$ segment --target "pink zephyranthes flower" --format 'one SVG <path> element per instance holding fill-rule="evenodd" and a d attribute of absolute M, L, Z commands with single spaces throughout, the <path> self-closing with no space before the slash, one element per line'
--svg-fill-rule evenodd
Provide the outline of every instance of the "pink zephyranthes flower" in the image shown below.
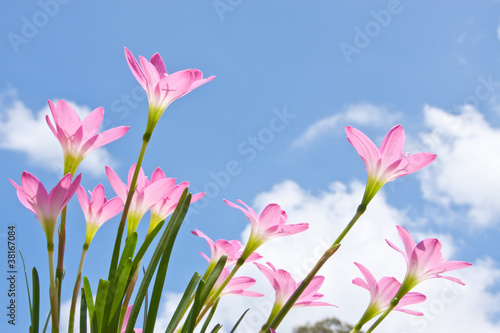
<path fill-rule="evenodd" d="M 104 110 L 101 106 L 93 111 L 82 121 L 76 111 L 66 102 L 60 99 L 55 106 L 49 99 L 49 105 L 55 125 L 55 127 L 47 114 L 46 119 L 48 125 L 62 146 L 64 157 L 64 164 L 65 172 L 70 172 L 74 174 L 82 160 L 92 151 L 122 137 L 128 131 L 129 127 L 123 126 L 110 129 L 98 134 L 97 133 L 103 118 Z"/>
<path fill-rule="evenodd" d="M 376 280 L 369 270 L 359 263 L 355 263 L 363 275 L 365 279 L 356 278 L 351 282 L 369 291 L 370 293 L 370 302 L 365 312 L 362 317 L 358 322 L 359 328 L 373 318 L 387 309 L 398 291 L 401 285 L 394 277 L 384 277 L 377 282 Z M 414 292 L 409 292 L 400 299 L 398 305 L 392 310 L 394 310 L 422 317 L 423 313 L 402 308 L 402 307 L 413 304 L 421 303 L 426 299 L 425 295 Z"/>
<path fill-rule="evenodd" d="M 433 278 L 444 278 L 458 283 L 464 285 L 463 282 L 456 278 L 441 275 L 442 273 L 467 267 L 473 264 L 461 261 L 447 261 L 442 257 L 441 250 L 442 244 L 435 238 L 424 239 L 420 243 L 416 244 L 407 230 L 401 226 L 397 226 L 398 233 L 404 245 L 405 251 L 401 250 L 388 240 L 386 240 L 391 247 L 401 253 L 405 259 L 407 264 L 407 270 L 405 278 L 402 284 L 400 293 L 411 290 L 416 285 L 425 280 Z"/>
<path fill-rule="evenodd" d="M 127 236 L 130 236 L 137 228 L 140 221 L 146 212 L 153 206 L 161 201 L 169 192 L 171 188 L 172 181 L 168 179 L 163 179 L 153 182 L 149 182 L 141 167 L 138 175 L 136 187 L 130 206 L 127 217 L 128 222 L 127 227 Z M 136 165 L 135 164 L 129 169 L 128 178 L 128 183 L 127 185 L 122 182 L 118 176 L 110 167 L 106 167 L 106 172 L 109 182 L 120 199 L 125 203 Z"/>
<path fill-rule="evenodd" d="M 270 204 L 266 206 L 260 216 L 257 215 L 254 210 L 238 199 L 237 202 L 243 204 L 247 209 L 226 200 L 223 200 L 231 207 L 239 209 L 247 216 L 251 224 L 251 233 L 243 254 L 242 257 L 247 258 L 252 253 L 261 245 L 271 239 L 284 236 L 291 235 L 305 231 L 308 227 L 308 223 L 292 224 L 285 224 L 288 222 L 286 212 L 282 210 L 278 204 Z"/>
<path fill-rule="evenodd" d="M 254 263 L 266 277 L 273 287 L 276 295 L 274 305 L 267 323 L 271 323 L 282 308 L 295 291 L 300 284 L 295 281 L 289 272 L 281 269 L 277 269 L 268 261 L 266 266 L 258 263 Z M 335 306 L 325 302 L 319 302 L 318 300 L 322 298 L 322 294 L 317 293 L 324 280 L 324 276 L 315 276 L 292 307 L 321 306 Z"/>
<path fill-rule="evenodd" d="M 405 140 L 405 136 L 404 131 L 401 125 L 396 125 L 386 135 L 379 150 L 375 145 L 367 136 L 357 129 L 347 126 L 345 129 L 349 142 L 353 145 L 365 164 L 368 174 L 368 179 L 365 192 L 363 199 L 363 204 L 367 205 L 384 184 L 399 177 L 407 175 L 423 168 L 433 162 L 437 155 L 424 152 L 407 156 L 403 151 Z"/>
<path fill-rule="evenodd" d="M 104 194 L 104 188 L 102 184 L 98 184 L 90 194 L 90 201 L 83 187 L 80 185 L 77 191 L 77 196 L 86 220 L 86 232 L 85 245 L 89 245 L 98 229 L 107 221 L 119 214 L 123 209 L 123 202 L 119 197 L 115 197 L 109 200 L 107 200 Z"/>
<path fill-rule="evenodd" d="M 24 171 L 21 178 L 21 186 L 17 185 L 15 182 L 9 179 L 17 190 L 17 195 L 22 204 L 36 215 L 38 220 L 45 232 L 48 243 L 52 243 L 57 220 L 62 210 L 67 204 L 77 189 L 80 183 L 81 175 L 79 175 L 72 181 L 71 173 L 67 173 L 48 194 L 40 180 L 29 172 Z"/>
<path fill-rule="evenodd" d="M 167 178 L 162 170 L 158 167 L 151 176 L 150 185 L 160 181 L 165 183 L 165 196 L 156 204 L 151 207 L 151 219 L 148 234 L 163 220 L 171 214 L 172 214 L 175 209 L 184 190 L 189 186 L 189 182 L 185 181 L 175 186 L 176 178 Z M 190 203 L 196 202 L 203 197 L 206 193 L 199 193 L 192 195 Z"/>
<path fill-rule="evenodd" d="M 188 69 L 179 71 L 172 74 L 167 74 L 166 68 L 162 59 L 158 53 L 154 54 L 148 62 L 146 58 L 139 56 L 140 65 L 129 50 L 125 47 L 125 55 L 129 66 L 134 76 L 147 94 L 149 103 L 149 113 L 148 118 L 147 133 L 151 134 L 154 127 L 167 107 L 175 100 L 190 92 L 196 88 L 215 78 L 215 76 L 203 79 L 203 73 L 196 69 Z"/>
<path fill-rule="evenodd" d="M 214 266 L 223 255 L 227 256 L 226 266 L 229 266 L 235 264 L 242 254 L 242 245 L 240 241 L 236 240 L 229 241 L 221 239 L 216 241 L 215 242 L 202 232 L 196 229 L 192 233 L 197 236 L 205 239 L 210 247 L 211 253 L 210 259 L 206 254 L 199 252 L 209 263 L 209 269 Z M 254 251 L 246 261 L 247 262 L 258 260 L 263 257 Z"/>

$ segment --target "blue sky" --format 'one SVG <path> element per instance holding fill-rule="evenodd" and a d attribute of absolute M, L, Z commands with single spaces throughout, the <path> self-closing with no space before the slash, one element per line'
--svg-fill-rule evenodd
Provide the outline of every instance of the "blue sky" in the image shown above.
<path fill-rule="evenodd" d="M 388 252 L 383 238 L 396 239 L 395 224 L 402 224 L 417 235 L 442 238 L 451 259 L 466 260 L 476 264 L 459 275 L 467 283 L 456 302 L 442 301 L 443 281 L 428 281 L 427 321 L 416 323 L 404 315 L 389 318 L 386 328 L 398 331 L 412 321 L 406 332 L 429 332 L 481 323 L 484 333 L 499 330 L 500 230 L 499 178 L 496 167 L 500 161 L 500 22 L 498 1 L 450 1 L 437 3 L 429 1 L 312 2 L 223 0 L 174 2 L 148 1 L 141 4 L 132 2 L 82 3 L 74 1 L 43 0 L 27 4 L 2 2 L 0 13 L 0 128 L 2 232 L 12 223 L 18 226 L 18 244 L 23 251 L 28 267 L 37 266 L 44 284 L 48 278 L 44 233 L 31 213 L 19 203 L 8 177 L 19 183 L 22 169 L 35 173 L 50 189 L 61 178 L 61 151 L 44 121 L 48 99 L 70 101 L 84 114 L 101 105 L 105 110 L 105 127 L 131 126 L 127 135 L 90 156 L 81 181 L 87 190 L 103 182 L 109 197 L 115 196 L 104 174 L 104 165 L 111 164 L 123 179 L 136 159 L 146 122 L 147 98 L 128 68 L 123 52 L 125 46 L 137 56 L 161 53 L 169 72 L 198 67 L 206 76 L 217 75 L 216 79 L 170 105 L 155 130 L 143 167 L 148 175 L 159 165 L 169 177 L 190 181 L 192 191 L 208 191 L 206 199 L 192 206 L 193 212 L 181 231 L 167 283 L 165 299 L 174 299 L 194 269 L 204 270 L 205 264 L 198 251 L 208 251 L 205 243 L 188 232 L 196 227 L 213 238 L 240 239 L 248 223 L 242 214 L 221 201 L 241 199 L 260 211 L 269 202 L 278 202 L 288 213 L 291 221 L 311 223 L 310 235 L 265 245 L 261 251 L 279 267 L 293 267 L 287 258 L 311 255 L 299 244 L 318 243 L 315 235 L 334 234 L 348 221 L 360 199 L 366 175 L 362 161 L 345 138 L 344 127 L 349 124 L 367 133 L 377 145 L 392 126 L 401 122 L 407 134 L 406 150 L 435 152 L 440 156 L 430 168 L 387 184 L 367 216 L 346 240 L 356 244 L 367 235 L 368 260 L 361 245 L 345 251 L 345 280 L 335 279 L 334 265 L 321 272 L 333 281 L 322 292 L 340 309 L 299 309 L 283 331 L 298 323 L 333 315 L 354 323 L 368 300 L 350 282 L 358 273 L 351 261 L 358 260 L 381 275 L 394 274 L 400 279 L 405 264 L 395 256 L 395 267 L 375 264 Z M 91 245 L 84 270 L 94 284 L 106 273 L 118 219 L 104 224 Z M 71 201 L 69 209 L 66 288 L 62 300 L 69 300 L 85 230 L 83 215 L 76 200 Z M 23 280 L 18 281 L 19 326 L 1 326 L 11 332 L 27 331 L 27 302 Z M 444 311 L 437 311 L 433 298 L 446 304 Z M 138 231 L 145 233 L 148 221 L 143 221 Z M 226 173 L 228 165 L 237 165 L 233 174 Z M 248 274 L 258 276 L 258 272 L 248 269 Z M 351 199 L 350 205 L 337 204 Z M 235 303 L 246 301 L 233 297 Z"/>

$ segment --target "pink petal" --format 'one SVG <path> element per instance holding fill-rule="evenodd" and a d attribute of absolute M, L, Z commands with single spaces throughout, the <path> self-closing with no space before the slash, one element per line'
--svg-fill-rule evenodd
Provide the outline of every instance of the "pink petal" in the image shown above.
<path fill-rule="evenodd" d="M 89 200 L 84 188 L 80 185 L 77 190 L 77 197 L 83 212 L 85 216 L 86 220 L 89 220 Z"/>
<path fill-rule="evenodd" d="M 364 280 L 358 277 L 352 280 L 352 283 L 361 287 L 369 291 L 370 291 L 370 289 L 367 284 Z"/>
<path fill-rule="evenodd" d="M 123 208 L 124 203 L 123 202 L 119 197 L 114 197 L 108 201 L 102 206 L 101 211 L 101 224 L 109 220 L 117 215 L 121 212 L 122 212 L 124 207 Z"/>
<path fill-rule="evenodd" d="M 255 263 L 254 261 L 254 263 L 264 275 L 273 286 L 274 280 L 274 278 L 275 270 L 268 267 L 259 263 Z"/>
<path fill-rule="evenodd" d="M 406 229 L 400 226 L 397 226 L 398 234 L 400 237 L 404 245 L 407 257 L 407 258 L 411 258 L 411 256 L 416 245 L 412 237 Z"/>
<path fill-rule="evenodd" d="M 356 265 L 363 275 L 367 283 L 368 289 L 372 295 L 375 290 L 377 286 L 377 282 L 373 275 L 371 273 L 367 268 L 360 264 L 355 262 L 354 264 Z"/>
<path fill-rule="evenodd" d="M 92 204 L 96 206 L 97 207 L 101 207 L 106 201 L 104 190 L 104 188 L 102 184 L 99 184 L 93 189 L 92 194 Z"/>
<path fill-rule="evenodd" d="M 403 151 L 405 140 L 405 134 L 403 129 L 401 125 L 396 125 L 386 134 L 380 148 L 379 152 L 381 156 L 383 163 L 382 167 L 385 167 L 397 160 L 401 159 Z"/>
<path fill-rule="evenodd" d="M 246 210 L 240 206 L 233 203 L 229 201 L 224 199 L 223 201 L 231 207 L 236 208 L 242 211 L 247 217 L 251 223 L 252 227 L 256 227 L 258 222 L 259 218 L 253 209 L 252 209 L 240 200 L 236 200 L 240 203 L 244 205 L 249 210 Z"/>
<path fill-rule="evenodd" d="M 211 76 L 205 79 L 196 79 L 191 86 L 189 90 L 189 92 L 212 80 L 216 77 L 215 76 Z M 199 72 L 200 74 L 202 73 L 200 72 Z"/>
<path fill-rule="evenodd" d="M 68 191 L 70 187 L 71 183 L 71 174 L 67 173 L 58 183 L 51 191 L 49 194 L 50 206 L 54 216 L 59 213 L 69 200 L 67 199 Z"/>
<path fill-rule="evenodd" d="M 51 109 L 54 119 L 55 123 L 59 126 L 69 135 L 73 134 L 81 127 L 82 123 L 79 115 L 68 103 L 63 100 L 59 100 L 54 110 Z"/>
<path fill-rule="evenodd" d="M 264 209 L 259 218 L 259 229 L 265 230 L 266 229 L 271 226 L 276 225 L 281 218 L 281 209 L 279 205 L 275 204 L 268 204 Z"/>
<path fill-rule="evenodd" d="M 156 182 L 152 183 L 144 189 L 144 204 L 150 207 L 158 203 L 169 193 L 170 189 L 167 185 L 171 182 L 167 179 L 163 179 Z"/>
<path fill-rule="evenodd" d="M 164 63 L 160 55 L 161 54 L 156 53 L 151 57 L 150 62 L 156 69 L 158 73 L 160 76 L 161 77 L 165 76 L 167 73 Z"/>
<path fill-rule="evenodd" d="M 215 244 L 212 239 L 207 236 L 207 235 L 200 231 L 196 229 L 195 230 L 191 232 L 193 234 L 199 237 L 204 238 L 207 242 L 210 248 L 212 254 L 214 251 L 214 244 Z"/>
<path fill-rule="evenodd" d="M 426 300 L 426 296 L 420 293 L 416 292 L 410 292 L 403 296 L 402 298 L 399 302 L 397 307 L 401 307 L 414 304 L 420 303 L 425 301 Z"/>
<path fill-rule="evenodd" d="M 347 125 L 345 129 L 348 141 L 352 144 L 362 159 L 368 171 L 372 170 L 375 168 L 380 157 L 379 150 L 375 145 L 365 134 L 358 130 Z"/>
<path fill-rule="evenodd" d="M 161 169 L 162 168 L 157 167 L 152 174 L 151 178 L 151 182 L 155 182 L 162 179 L 166 179 L 166 177 L 164 173 Z M 174 178 L 174 182 L 175 184 L 175 180 Z"/>
<path fill-rule="evenodd" d="M 174 100 L 184 95 L 189 92 L 192 85 L 194 81 L 194 74 L 192 70 L 183 70 L 174 73 L 167 76 L 163 77 L 159 83 L 160 88 L 166 97 L 165 101 L 169 103 Z"/>
<path fill-rule="evenodd" d="M 129 130 L 129 126 L 120 126 L 105 131 L 98 134 L 94 142 L 88 147 L 89 151 L 89 152 L 105 145 L 120 138 L 125 135 L 125 133 Z"/>
<path fill-rule="evenodd" d="M 121 199 L 121 200 L 125 202 L 127 197 L 128 191 L 128 186 L 123 183 L 118 176 L 110 167 L 106 166 L 105 168 L 106 174 L 111 185 L 115 192 Z"/>
<path fill-rule="evenodd" d="M 142 87 L 143 89 L 147 91 L 147 88 L 146 79 L 143 72 L 134 56 L 133 55 L 126 47 L 125 49 L 125 53 L 126 59 L 131 70 L 134 76 Z"/>
<path fill-rule="evenodd" d="M 104 108 L 100 107 L 94 110 L 82 121 L 83 133 L 84 138 L 89 138 L 95 135 L 97 132 L 101 124 L 103 118 L 104 112 Z"/>

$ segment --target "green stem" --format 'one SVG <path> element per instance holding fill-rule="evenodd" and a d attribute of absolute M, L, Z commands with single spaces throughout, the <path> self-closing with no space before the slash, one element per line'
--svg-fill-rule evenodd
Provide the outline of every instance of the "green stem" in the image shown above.
<path fill-rule="evenodd" d="M 392 299 L 390 305 L 384 312 L 366 332 L 367 333 L 369 333 L 373 331 L 387 316 L 397 305 L 399 303 L 399 299 L 395 297 L 395 298 Z"/>
<path fill-rule="evenodd" d="M 326 251 L 306 277 L 283 307 L 271 324 L 262 331 L 265 332 L 270 332 L 269 328 L 277 329 L 281 322 L 287 314 L 315 276 L 324 264 L 337 250 L 341 242 L 357 221 L 366 210 L 366 205 L 360 203 L 354 216 L 335 241 L 330 248 Z"/>
<path fill-rule="evenodd" d="M 57 293 L 58 315 L 59 319 L 60 310 L 61 298 L 62 282 L 64 273 L 64 261 L 65 245 L 66 233 L 65 229 L 67 212 L 67 206 L 65 206 L 61 213 L 60 225 L 58 235 L 58 251 L 56 273 L 55 278 L 57 282 Z"/>
<path fill-rule="evenodd" d="M 119 258 L 120 247 L 123 234 L 128 213 L 137 182 L 138 175 L 143 161 L 147 146 L 151 137 L 151 133 L 146 132 L 143 136 L 143 141 L 134 172 L 125 204 L 123 212 L 121 218 L 116 238 L 113 252 L 112 259 L 108 276 L 108 280 L 111 281 L 115 278 L 116 270 Z"/>
<path fill-rule="evenodd" d="M 48 241 L 47 246 L 49 265 L 50 284 L 49 291 L 50 301 L 51 305 L 52 321 L 52 333 L 59 333 L 58 311 L 57 300 L 57 292 L 55 283 L 54 268 L 54 244 Z"/>
<path fill-rule="evenodd" d="M 89 245 L 88 244 L 84 244 L 82 251 L 82 253 L 78 270 L 77 277 L 74 288 L 73 293 L 69 320 L 68 333 L 72 333 L 74 329 L 74 323 L 76 307 L 76 304 L 79 293 L 81 281 L 81 275 L 85 258 Z"/>
<path fill-rule="evenodd" d="M 211 298 L 212 300 L 216 300 L 220 295 L 226 286 L 234 276 L 236 273 L 245 262 L 248 257 L 240 257 L 237 262 L 235 266 L 227 277 Z"/>

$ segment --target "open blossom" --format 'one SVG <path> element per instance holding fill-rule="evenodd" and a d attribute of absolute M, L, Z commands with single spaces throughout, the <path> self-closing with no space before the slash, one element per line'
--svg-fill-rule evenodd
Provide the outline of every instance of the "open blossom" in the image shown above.
<path fill-rule="evenodd" d="M 65 170 L 74 174 L 82 160 L 92 151 L 122 137 L 128 131 L 129 127 L 123 126 L 110 129 L 98 134 L 97 133 L 103 119 L 104 111 L 102 107 L 97 108 L 90 113 L 85 119 L 81 120 L 79 114 L 66 102 L 60 99 L 55 106 L 50 100 L 48 101 L 54 122 L 54 126 L 47 114 L 46 118 L 47 124 L 61 144 L 63 150 Z"/>
<path fill-rule="evenodd" d="M 428 279 L 435 278 L 443 278 L 465 285 L 462 281 L 456 278 L 447 276 L 441 276 L 442 273 L 467 267 L 473 264 L 461 261 L 447 261 L 442 257 L 441 250 L 442 246 L 438 239 L 433 238 L 425 239 L 416 244 L 407 230 L 401 226 L 397 226 L 398 233 L 404 245 L 405 251 L 401 250 L 390 241 L 386 240 L 389 245 L 403 255 L 407 264 L 407 270 L 402 289 L 408 291 L 421 282 Z"/>
<path fill-rule="evenodd" d="M 127 217 L 128 221 L 127 228 L 127 236 L 130 236 L 137 228 L 140 221 L 146 212 L 154 205 L 160 202 L 169 192 L 173 185 L 171 179 L 162 179 L 155 182 L 149 182 L 141 167 L 138 175 L 136 187 L 130 206 Z M 128 184 L 124 184 L 117 175 L 110 167 L 106 167 L 106 172 L 109 182 L 120 199 L 125 203 L 129 190 L 136 165 L 135 164 L 129 169 L 128 178 Z"/>
<path fill-rule="evenodd" d="M 258 263 L 254 263 L 265 276 L 273 287 L 276 295 L 274 305 L 267 323 L 271 323 L 282 308 L 298 287 L 300 284 L 295 281 L 289 272 L 281 269 L 277 269 L 268 261 L 266 266 Z M 321 306 L 335 306 L 325 302 L 318 302 L 324 295 L 317 293 L 324 281 L 324 276 L 315 276 L 292 307 Z"/>
<path fill-rule="evenodd" d="M 203 79 L 203 73 L 196 69 L 188 69 L 179 71 L 172 74 L 167 74 L 166 68 L 161 56 L 157 53 L 153 55 L 149 62 L 146 58 L 139 56 L 139 64 L 132 53 L 125 47 L 125 55 L 129 66 L 134 76 L 147 94 L 149 103 L 148 130 L 147 132 L 151 133 L 154 127 L 167 107 L 175 100 L 181 97 L 202 85 L 215 78 L 215 76 Z"/>
<path fill-rule="evenodd" d="M 49 193 L 48 193 L 39 179 L 29 172 L 24 171 L 21 178 L 21 186 L 9 179 L 17 190 L 17 196 L 23 205 L 35 214 L 46 234 L 48 244 L 52 243 L 58 217 L 63 209 L 67 204 L 77 189 L 80 183 L 81 175 L 79 175 L 72 181 L 71 173 L 67 173 Z"/>
<path fill-rule="evenodd" d="M 384 277 L 377 282 L 374 277 L 368 269 L 359 263 L 354 263 L 356 265 L 364 276 L 364 280 L 360 278 L 356 278 L 351 282 L 369 291 L 370 293 L 370 301 L 366 310 L 358 324 L 360 327 L 373 318 L 386 310 L 389 306 L 391 301 L 397 293 L 401 285 L 394 277 Z M 423 313 L 403 308 L 405 306 L 422 302 L 426 299 L 425 295 L 414 292 L 409 292 L 400 299 L 398 305 L 392 310 L 394 310 L 422 317 Z"/>
<path fill-rule="evenodd" d="M 99 228 L 107 221 L 119 214 L 123 209 L 123 202 L 119 197 L 115 197 L 109 200 L 107 200 L 104 194 L 104 188 L 102 184 L 98 184 L 90 194 L 90 201 L 83 187 L 80 185 L 77 190 L 77 196 L 86 220 L 86 233 L 85 244 L 88 246 Z"/>
<path fill-rule="evenodd" d="M 166 188 L 164 197 L 157 203 L 151 207 L 151 219 L 148 233 L 150 233 L 160 222 L 173 213 L 177 206 L 180 198 L 184 190 L 189 186 L 189 182 L 184 181 L 179 184 L 175 185 L 176 179 L 174 178 L 167 178 L 162 170 L 158 167 L 151 176 L 150 185 L 156 182 L 164 182 Z M 196 202 L 203 197 L 206 193 L 198 193 L 192 195 L 190 203 Z"/>
<path fill-rule="evenodd" d="M 205 253 L 200 253 L 209 263 L 209 267 L 214 266 L 223 255 L 227 256 L 226 266 L 234 265 L 241 256 L 243 251 L 241 242 L 237 240 L 232 240 L 230 241 L 221 239 L 216 241 L 215 242 L 202 232 L 196 229 L 192 233 L 197 236 L 205 239 L 210 247 L 211 253 L 210 259 Z M 255 252 L 245 261 L 248 262 L 258 260 L 263 257 Z"/>
<path fill-rule="evenodd" d="M 239 209 L 244 213 L 251 223 L 251 233 L 246 247 L 244 251 L 243 257 L 246 258 L 252 253 L 261 245 L 271 239 L 284 236 L 291 235 L 304 231 L 309 228 L 307 223 L 293 224 L 285 224 L 288 222 L 286 212 L 282 210 L 278 204 L 270 204 L 266 206 L 259 217 L 254 210 L 240 200 L 237 200 L 237 202 L 244 205 L 246 209 L 234 203 L 224 200 L 231 207 Z"/>
<path fill-rule="evenodd" d="M 363 200 L 363 204 L 367 205 L 384 184 L 399 177 L 407 175 L 423 168 L 433 162 L 437 155 L 425 152 L 409 155 L 403 153 L 403 149 L 405 141 L 405 134 L 401 125 L 396 125 L 386 135 L 379 149 L 375 145 L 365 134 L 358 130 L 349 126 L 345 128 L 348 140 L 353 145 L 365 164 L 368 174 L 368 180 Z"/>

